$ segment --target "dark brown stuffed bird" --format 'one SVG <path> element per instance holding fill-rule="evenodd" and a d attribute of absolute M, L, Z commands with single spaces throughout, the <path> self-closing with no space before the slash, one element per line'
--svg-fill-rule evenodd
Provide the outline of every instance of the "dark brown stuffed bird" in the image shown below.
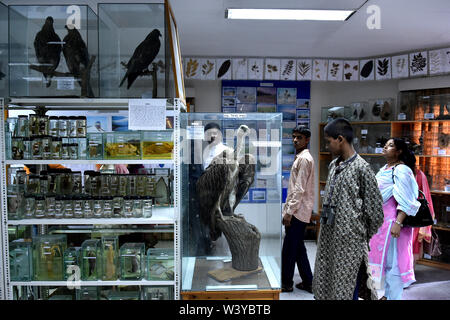
<path fill-rule="evenodd" d="M 70 26 L 70 27 L 66 25 L 65 27 L 69 33 L 64 37 L 63 42 L 64 42 L 62 50 L 66 61 L 67 66 L 70 72 L 74 77 L 78 79 L 79 86 L 82 86 L 81 76 L 82 68 L 86 69 L 89 63 L 89 55 L 86 44 L 82 38 L 80 33 L 74 26 Z M 90 85 L 88 85 L 87 92 L 87 96 L 92 97 L 94 96 Z"/>
<path fill-rule="evenodd" d="M 41 30 L 36 34 L 34 42 L 35 53 L 38 61 L 41 65 L 43 75 L 46 80 L 46 87 L 49 87 L 51 84 L 51 80 L 53 73 L 59 65 L 62 48 L 61 43 L 61 39 L 56 33 L 53 27 L 54 19 L 51 16 L 47 17 L 43 26 Z"/>
<path fill-rule="evenodd" d="M 138 46 L 135 50 L 131 58 L 127 64 L 127 71 L 120 83 L 119 87 L 121 87 L 126 78 L 128 80 L 127 89 L 129 89 L 138 76 L 142 75 L 142 73 L 149 69 L 148 67 L 153 61 L 156 57 L 160 49 L 161 43 L 158 37 L 162 36 L 158 29 L 154 29 Z"/>

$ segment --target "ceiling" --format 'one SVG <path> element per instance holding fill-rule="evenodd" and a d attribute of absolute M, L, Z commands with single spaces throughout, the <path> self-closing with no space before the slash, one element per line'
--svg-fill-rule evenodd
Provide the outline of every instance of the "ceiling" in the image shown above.
<path fill-rule="evenodd" d="M 187 56 L 250 56 L 273 57 L 310 57 L 359 58 L 387 54 L 392 54 L 415 50 L 450 46 L 450 0 L 444 0 L 282 0 L 274 1 L 266 0 L 170 0 L 178 24 L 182 55 Z M 293 8 L 316 9 L 359 9 L 348 21 L 338 22 L 294 21 L 225 20 L 225 11 L 227 7 L 240 8 Z M 381 28 L 372 30 L 367 27 L 367 21 L 371 16 L 366 11 L 371 4 L 379 7 Z M 96 11 L 98 2 L 122 3 L 126 0 L 78 0 L 77 4 L 88 4 Z M 41 4 L 42 0 L 0 0 L 6 4 Z M 65 4 L 73 4 L 73 1 L 53 0 L 45 3 Z M 133 0 L 135 4 L 150 1 Z"/>

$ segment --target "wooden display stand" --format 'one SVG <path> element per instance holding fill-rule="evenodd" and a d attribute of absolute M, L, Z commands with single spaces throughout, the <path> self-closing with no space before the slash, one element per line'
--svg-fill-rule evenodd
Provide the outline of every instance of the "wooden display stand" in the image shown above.
<path fill-rule="evenodd" d="M 181 292 L 181 296 L 183 300 L 279 300 L 279 295 L 282 290 L 235 290 L 231 291 L 199 291 Z"/>
<path fill-rule="evenodd" d="M 219 282 L 223 282 L 235 279 L 249 275 L 255 273 L 262 271 L 262 267 L 260 265 L 257 269 L 250 271 L 240 271 L 235 269 L 231 267 L 227 267 L 220 269 L 207 272 L 209 273 L 207 274 Z"/>

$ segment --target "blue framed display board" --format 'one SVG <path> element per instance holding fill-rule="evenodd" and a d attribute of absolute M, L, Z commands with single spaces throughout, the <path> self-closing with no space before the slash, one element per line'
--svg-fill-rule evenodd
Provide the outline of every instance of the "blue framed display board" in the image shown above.
<path fill-rule="evenodd" d="M 279 112 L 283 114 L 282 159 L 282 173 L 283 179 L 282 183 L 283 197 L 282 197 L 284 203 L 286 199 L 288 183 L 290 175 L 291 166 L 294 160 L 295 150 L 292 144 L 292 131 L 296 125 L 303 124 L 310 128 L 310 81 L 274 81 L 236 80 L 222 80 L 221 107 L 223 113 L 240 113 L 263 112 Z M 262 196 L 262 188 L 256 187 L 249 190 L 250 196 L 247 202 L 254 202 L 259 203 L 268 201 L 267 198 Z M 253 198 L 253 193 L 258 196 Z"/>

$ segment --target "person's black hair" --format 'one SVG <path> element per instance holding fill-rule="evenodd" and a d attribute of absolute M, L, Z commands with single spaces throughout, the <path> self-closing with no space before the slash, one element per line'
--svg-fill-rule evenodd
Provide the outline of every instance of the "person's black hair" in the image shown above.
<path fill-rule="evenodd" d="M 326 125 L 324 129 L 324 133 L 334 139 L 337 139 L 339 135 L 340 135 L 346 139 L 348 143 L 352 144 L 354 137 L 353 129 L 350 123 L 350 122 L 343 118 L 339 118 L 333 120 Z"/>
<path fill-rule="evenodd" d="M 210 129 L 215 128 L 219 130 L 221 130 L 220 126 L 218 126 L 220 125 L 214 122 L 211 122 L 207 124 L 204 128 L 204 130 L 205 132 Z"/>
<path fill-rule="evenodd" d="M 398 159 L 405 163 L 412 171 L 414 175 L 416 174 L 415 169 L 416 158 L 413 152 L 408 148 L 408 144 L 403 139 L 399 138 L 391 138 L 388 140 L 392 139 L 394 143 L 396 149 L 401 152 Z"/>
<path fill-rule="evenodd" d="M 298 125 L 293 129 L 293 133 L 297 133 L 302 135 L 306 137 L 306 138 L 310 138 L 311 136 L 311 132 L 308 128 L 307 126 L 303 125 Z"/>

